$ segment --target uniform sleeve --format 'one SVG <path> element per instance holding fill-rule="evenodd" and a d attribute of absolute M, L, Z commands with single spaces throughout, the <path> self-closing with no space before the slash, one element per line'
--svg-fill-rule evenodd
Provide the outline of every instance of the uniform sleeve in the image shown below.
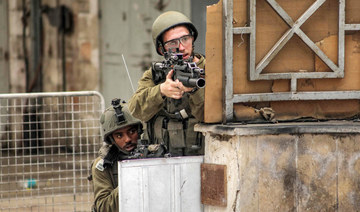
<path fill-rule="evenodd" d="M 94 205 L 96 209 L 96 211 L 109 212 L 114 211 L 118 211 L 119 206 L 118 201 L 118 190 L 117 186 L 114 190 L 113 186 L 111 173 L 106 169 L 103 171 L 98 170 L 96 167 L 97 162 L 101 159 L 99 158 L 93 163 L 92 170 L 94 189 Z"/>
<path fill-rule="evenodd" d="M 190 96 L 189 104 L 191 111 L 192 114 L 197 120 L 202 122 L 204 119 L 204 101 L 205 89 L 203 88 L 199 89 L 195 92 L 196 93 L 190 94 Z"/>
<path fill-rule="evenodd" d="M 161 94 L 160 89 L 160 84 L 155 85 L 152 79 L 151 69 L 145 72 L 142 77 L 139 81 L 138 85 L 138 89 L 128 102 L 129 109 L 132 115 L 137 118 L 143 121 L 147 121 L 149 120 L 164 107 L 164 100 Z"/>

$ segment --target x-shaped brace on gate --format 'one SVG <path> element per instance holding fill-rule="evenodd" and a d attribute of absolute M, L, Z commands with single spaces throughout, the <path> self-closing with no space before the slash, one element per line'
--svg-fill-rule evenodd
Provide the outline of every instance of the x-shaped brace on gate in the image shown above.
<path fill-rule="evenodd" d="M 291 38 L 296 34 L 300 37 L 309 48 L 335 73 L 324 72 L 325 75 L 334 75 L 331 77 L 343 77 L 344 70 L 336 65 L 327 56 L 302 30 L 300 28 L 309 18 L 309 17 L 315 13 L 317 9 L 321 7 L 326 0 L 318 0 L 311 5 L 295 22 L 292 19 L 276 1 L 277 0 L 266 0 L 269 4 L 278 14 L 286 23 L 287 25 L 291 27 L 277 42 L 266 55 L 257 65 L 255 71 L 255 76 L 259 77 L 259 76 L 264 69 L 270 62 L 280 51 Z M 305 77 L 317 78 L 316 75 L 311 76 L 311 73 L 305 74 L 303 73 L 299 73 L 296 78 L 300 78 L 301 74 Z"/>

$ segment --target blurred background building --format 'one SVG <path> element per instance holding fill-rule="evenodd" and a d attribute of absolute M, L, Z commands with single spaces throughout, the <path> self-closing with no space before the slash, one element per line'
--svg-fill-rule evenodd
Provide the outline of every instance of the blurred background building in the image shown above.
<path fill-rule="evenodd" d="M 99 91 L 104 96 L 106 105 L 112 98 L 117 97 L 127 100 L 132 95 L 133 91 L 126 69 L 128 69 L 135 90 L 137 86 L 137 82 L 145 70 L 149 68 L 151 61 L 163 59 L 156 54 L 153 45 L 151 35 L 151 27 L 155 18 L 164 11 L 173 10 L 181 11 L 189 16 L 199 30 L 199 37 L 195 44 L 196 51 L 205 55 L 206 11 L 206 6 L 218 2 L 218 0 L 208 0 L 204 1 L 188 0 L 179 1 L 169 0 L 108 0 L 104 1 L 90 0 L 0 0 L 0 93 L 47 92 L 93 90 Z"/>

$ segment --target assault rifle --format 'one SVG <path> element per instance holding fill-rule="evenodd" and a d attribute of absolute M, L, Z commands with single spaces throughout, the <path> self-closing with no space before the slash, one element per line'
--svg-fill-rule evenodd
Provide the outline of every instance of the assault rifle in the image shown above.
<path fill-rule="evenodd" d="M 122 159 L 134 159 L 151 158 L 170 157 L 170 153 L 166 153 L 166 149 L 165 145 L 157 144 L 145 144 L 144 141 L 140 140 L 138 140 L 138 142 L 137 146 L 134 150 L 129 153 L 131 154 L 126 156 Z"/>
<path fill-rule="evenodd" d="M 174 70 L 173 79 L 174 80 L 178 79 L 184 86 L 189 87 L 194 87 L 201 88 L 205 87 L 205 79 L 203 78 L 205 73 L 204 70 L 198 67 L 195 62 L 190 62 L 183 60 L 183 54 L 178 52 L 178 48 L 176 52 L 174 52 L 171 50 L 164 53 L 165 60 L 161 62 L 154 62 L 152 65 L 152 71 L 153 81 L 157 84 L 165 80 L 167 75 L 170 70 Z M 188 60 L 192 61 L 192 57 Z"/>

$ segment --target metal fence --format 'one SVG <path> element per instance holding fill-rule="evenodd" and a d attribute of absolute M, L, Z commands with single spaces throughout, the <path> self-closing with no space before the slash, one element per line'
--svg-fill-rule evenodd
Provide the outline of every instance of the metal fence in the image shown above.
<path fill-rule="evenodd" d="M 0 94 L 0 168 L 0 211 L 89 211 L 93 198 L 92 184 L 87 180 L 90 170 L 91 161 L 97 156 L 97 152 L 101 144 L 101 135 L 99 123 L 99 118 L 104 109 L 104 99 L 98 92 L 92 91 L 79 92 L 37 93 L 15 94 Z"/>

